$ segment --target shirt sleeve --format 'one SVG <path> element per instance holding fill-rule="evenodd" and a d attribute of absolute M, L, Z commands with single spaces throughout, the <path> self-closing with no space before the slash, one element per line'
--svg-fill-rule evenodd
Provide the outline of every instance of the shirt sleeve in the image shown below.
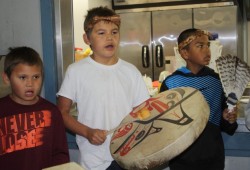
<path fill-rule="evenodd" d="M 74 103 L 76 99 L 76 83 L 74 73 L 72 68 L 71 65 L 70 65 L 66 71 L 65 74 L 64 78 L 59 91 L 56 95 L 59 96 L 59 95 L 67 98 L 73 101 Z"/>
<path fill-rule="evenodd" d="M 229 135 L 233 135 L 238 127 L 238 126 L 237 122 L 236 122 L 232 124 L 231 124 L 222 117 L 224 116 L 221 116 L 221 125 L 220 123 L 221 131 L 222 131 L 228 134 Z M 222 95 L 222 110 L 221 112 L 228 107 L 226 101 L 227 99 L 224 92 L 220 95 Z"/>
<path fill-rule="evenodd" d="M 137 70 L 136 69 L 136 74 L 137 74 L 135 82 L 136 82 L 135 88 L 136 87 L 134 92 L 135 94 L 135 99 L 133 103 L 133 107 L 135 107 L 139 105 L 143 102 L 147 100 L 150 96 L 145 83 L 140 72 Z"/>
<path fill-rule="evenodd" d="M 168 90 L 168 87 L 166 85 L 166 78 L 162 83 L 160 88 L 160 92 L 162 92 Z"/>
<path fill-rule="evenodd" d="M 231 124 L 222 117 L 221 120 L 221 130 L 229 135 L 233 135 L 238 127 L 238 123 L 236 122 L 232 124 Z"/>

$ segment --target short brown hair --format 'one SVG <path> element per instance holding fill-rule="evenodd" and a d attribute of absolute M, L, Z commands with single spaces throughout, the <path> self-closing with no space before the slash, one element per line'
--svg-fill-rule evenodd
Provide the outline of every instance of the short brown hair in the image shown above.
<path fill-rule="evenodd" d="M 88 28 L 92 21 L 93 21 L 94 17 L 98 16 L 101 17 L 110 17 L 116 15 L 117 15 L 113 10 L 106 7 L 101 6 L 99 7 L 93 8 L 89 10 L 88 11 L 88 12 L 85 19 L 84 24 L 84 30 L 87 35 L 88 36 L 89 36 L 92 30 L 92 28 L 90 29 Z"/>
<path fill-rule="evenodd" d="M 43 63 L 41 59 L 39 54 L 33 49 L 29 47 L 16 47 L 14 48 L 9 48 L 10 51 L 6 56 L 4 63 L 4 71 L 7 76 L 10 77 L 13 70 L 16 65 L 21 64 L 26 64 L 31 66 L 36 65 L 41 67 L 41 71 L 43 75 Z"/>

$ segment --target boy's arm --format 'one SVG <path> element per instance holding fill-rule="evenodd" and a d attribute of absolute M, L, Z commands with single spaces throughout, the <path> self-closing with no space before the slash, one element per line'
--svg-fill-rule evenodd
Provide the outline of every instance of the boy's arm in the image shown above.
<path fill-rule="evenodd" d="M 237 120 L 237 116 L 236 109 L 235 109 L 231 112 L 230 113 L 228 109 L 224 109 L 221 120 L 221 130 L 225 132 L 230 135 L 233 135 L 238 127 L 237 121 L 235 120 Z"/>
<path fill-rule="evenodd" d="M 225 93 L 220 94 L 222 95 L 222 101 L 221 106 L 223 110 L 221 118 L 221 122 L 220 126 L 221 130 L 222 131 L 228 134 L 229 135 L 233 135 L 238 127 L 237 120 L 236 122 L 237 118 L 237 108 L 234 108 L 232 112 L 230 114 L 228 109 L 227 102 L 226 104 L 227 99 L 225 95 Z"/>
<path fill-rule="evenodd" d="M 106 132 L 105 130 L 93 129 L 77 121 L 74 117 L 70 115 L 70 111 L 72 104 L 72 100 L 62 96 L 59 96 L 58 99 L 58 104 L 57 102 L 58 107 L 62 114 L 63 120 L 66 127 L 68 129 L 74 133 L 75 133 L 88 139 L 91 144 L 98 145 L 102 144 L 106 139 Z"/>

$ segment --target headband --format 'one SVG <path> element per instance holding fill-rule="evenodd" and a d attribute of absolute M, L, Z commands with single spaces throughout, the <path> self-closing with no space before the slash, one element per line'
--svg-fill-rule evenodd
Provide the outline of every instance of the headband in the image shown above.
<path fill-rule="evenodd" d="M 209 38 L 210 40 L 212 37 L 211 33 L 205 30 L 198 30 L 194 32 L 195 33 L 191 35 L 183 41 L 178 45 L 178 49 L 181 50 L 191 43 L 192 41 L 199 37 L 203 35 L 207 35 Z"/>
<path fill-rule="evenodd" d="M 121 20 L 120 21 L 120 16 L 118 15 L 115 15 L 111 16 L 97 16 L 93 17 L 93 18 L 89 23 L 87 26 L 86 30 L 85 28 L 85 32 L 86 32 L 94 27 L 95 24 L 101 21 L 107 22 L 111 22 L 118 26 L 119 28 L 120 24 Z"/>

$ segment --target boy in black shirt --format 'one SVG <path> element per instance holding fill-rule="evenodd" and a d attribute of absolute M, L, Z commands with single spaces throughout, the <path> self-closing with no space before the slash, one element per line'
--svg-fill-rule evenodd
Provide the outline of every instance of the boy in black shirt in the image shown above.
<path fill-rule="evenodd" d="M 183 67 L 177 70 L 163 81 L 160 91 L 162 91 L 178 87 L 192 87 L 200 90 L 210 106 L 210 117 L 205 129 L 198 139 L 185 151 L 174 159 L 170 161 L 169 166 L 171 170 L 223 170 L 225 160 L 224 145 L 221 133 L 222 130 L 230 135 L 233 135 L 238 126 L 236 120 L 237 117 L 235 108 L 230 114 L 227 108 L 226 101 L 222 85 L 219 78 L 219 75 L 207 66 L 209 64 L 211 56 L 209 39 L 210 35 L 208 32 L 193 28 L 195 29 L 187 29 L 180 34 L 178 38 L 178 46 L 180 54 L 186 62 L 186 67 Z"/>

